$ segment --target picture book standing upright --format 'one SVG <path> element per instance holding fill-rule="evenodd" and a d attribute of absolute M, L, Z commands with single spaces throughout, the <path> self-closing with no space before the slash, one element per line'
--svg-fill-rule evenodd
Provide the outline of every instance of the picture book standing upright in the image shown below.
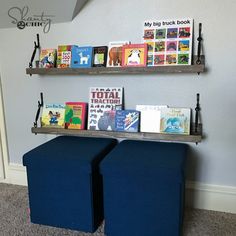
<path fill-rule="evenodd" d="M 145 44 L 127 44 L 129 45 L 124 45 L 122 48 L 122 66 L 125 67 L 131 67 L 129 66 L 136 67 L 146 67 L 147 59 L 147 45 Z"/>
<path fill-rule="evenodd" d="M 106 46 L 96 46 L 98 47 L 93 47 L 93 67 L 104 67 L 106 66 L 107 58 L 107 53 L 108 47 Z"/>
<path fill-rule="evenodd" d="M 47 103 L 45 104 L 44 104 L 42 113 L 41 124 L 42 127 L 57 128 L 64 128 L 64 121 L 65 109 L 65 105 L 60 103 Z"/>
<path fill-rule="evenodd" d="M 73 46 L 72 49 L 72 56 L 71 67 L 74 68 L 88 68 L 92 66 L 92 47 L 88 46 L 81 47 L 77 46 Z"/>
<path fill-rule="evenodd" d="M 190 133 L 190 121 L 191 109 L 189 108 L 165 108 L 161 109 L 161 114 L 160 131 L 161 133 L 176 134 L 182 134 L 189 135 Z"/>
<path fill-rule="evenodd" d="M 89 97 L 88 120 L 88 129 L 91 130 L 115 130 L 115 116 L 116 110 L 120 110 L 122 109 L 123 99 L 123 88 L 121 87 L 92 87 L 90 88 Z"/>
<path fill-rule="evenodd" d="M 116 131 L 125 132 L 138 132 L 139 130 L 139 120 L 140 112 L 136 110 L 118 110 L 116 111 L 115 124 L 115 129 Z"/>
<path fill-rule="evenodd" d="M 193 19 L 185 18 L 184 19 L 160 20 L 146 20 L 144 23 L 143 41 L 147 44 L 148 50 L 148 61 L 147 65 L 150 66 L 180 65 L 191 65 L 192 53 L 193 24 Z"/>
<path fill-rule="evenodd" d="M 83 102 L 66 102 L 65 107 L 65 128 L 70 129 L 85 129 L 86 122 L 87 108 L 87 103 Z"/>
<path fill-rule="evenodd" d="M 167 106 L 165 105 L 136 105 L 136 110 L 140 111 L 141 112 L 140 125 L 140 130 L 141 132 L 145 132 L 160 133 L 160 123 L 161 109 L 163 108 L 167 108 Z"/>
<path fill-rule="evenodd" d="M 110 42 L 108 46 L 107 63 L 107 67 L 120 67 L 122 64 L 122 47 L 127 44 L 131 44 L 130 43 L 129 41 L 113 41 L 115 42 Z"/>
<path fill-rule="evenodd" d="M 57 54 L 57 50 L 55 49 L 41 49 L 40 54 L 40 59 L 39 66 L 42 68 L 51 68 L 55 67 L 56 63 Z"/>
<path fill-rule="evenodd" d="M 74 46 L 70 45 L 62 45 L 58 46 L 57 65 L 57 68 L 67 68 L 71 66 L 71 55 L 72 47 Z"/>

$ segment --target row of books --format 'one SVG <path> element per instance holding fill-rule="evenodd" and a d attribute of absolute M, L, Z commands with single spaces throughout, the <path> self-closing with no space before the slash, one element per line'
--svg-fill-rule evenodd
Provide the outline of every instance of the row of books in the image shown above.
<path fill-rule="evenodd" d="M 42 49 L 40 53 L 40 60 L 39 64 L 41 68 L 51 68 L 55 67 L 60 68 L 79 68 L 102 67 L 109 67 L 132 66 L 146 66 L 147 58 L 147 43 L 139 44 L 132 44 L 128 41 L 120 41 L 118 42 L 110 42 L 108 46 L 100 46 L 94 47 L 90 46 L 62 45 L 58 46 L 58 49 Z"/>
<path fill-rule="evenodd" d="M 178 65 L 191 65 L 192 51 L 193 27 L 193 19 L 185 18 L 184 19 L 158 20 L 150 20 L 144 21 L 143 30 L 142 43 L 131 44 L 131 42 L 127 40 L 123 41 L 114 41 L 109 43 L 108 46 L 98 46 L 94 47 L 90 46 L 65 45 L 61 45 L 56 49 L 42 49 L 40 53 L 40 61 L 39 66 L 43 68 L 50 68 L 54 67 L 61 68 L 78 68 L 101 67 L 121 67 L 153 66 Z"/>
<path fill-rule="evenodd" d="M 44 104 L 41 120 L 41 126 L 44 127 L 56 128 L 77 129 L 100 130 L 127 132 L 148 132 L 157 133 L 190 134 L 190 122 L 191 108 L 175 108 L 164 105 L 136 105 L 136 109 L 123 109 L 123 87 L 91 87 L 89 94 L 89 102 L 67 102 L 64 104 L 52 103 L 48 104 Z"/>

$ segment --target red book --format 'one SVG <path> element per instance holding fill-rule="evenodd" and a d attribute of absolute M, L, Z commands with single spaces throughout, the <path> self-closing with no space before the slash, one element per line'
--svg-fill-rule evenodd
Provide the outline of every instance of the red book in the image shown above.
<path fill-rule="evenodd" d="M 65 128 L 72 129 L 85 129 L 86 120 L 87 110 L 87 103 L 81 102 L 66 102 L 65 111 Z"/>

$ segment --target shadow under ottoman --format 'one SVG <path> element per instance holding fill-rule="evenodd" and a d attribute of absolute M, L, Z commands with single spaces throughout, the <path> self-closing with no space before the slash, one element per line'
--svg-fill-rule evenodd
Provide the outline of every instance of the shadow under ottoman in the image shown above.
<path fill-rule="evenodd" d="M 23 164 L 27 169 L 28 186 L 29 196 L 31 222 L 39 224 L 47 225 L 89 232 L 94 232 L 101 223 L 103 219 L 102 186 L 102 180 L 98 170 L 98 164 L 110 151 L 117 143 L 116 139 L 100 138 L 94 138 L 67 136 L 60 136 L 39 146 L 28 152 L 23 157 Z"/>
<path fill-rule="evenodd" d="M 185 181 L 185 163 L 187 148 L 187 144 L 144 141 L 137 141 L 125 140 L 119 144 L 104 158 L 100 164 L 100 171 L 103 176 L 104 204 L 105 232 L 106 236 L 177 236 L 181 235 L 183 212 Z"/>

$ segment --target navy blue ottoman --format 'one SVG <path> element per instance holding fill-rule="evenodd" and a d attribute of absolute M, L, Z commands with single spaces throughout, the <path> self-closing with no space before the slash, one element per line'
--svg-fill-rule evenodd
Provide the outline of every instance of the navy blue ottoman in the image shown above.
<path fill-rule="evenodd" d="M 176 236 L 181 235 L 184 199 L 185 179 L 185 162 L 187 151 L 187 145 L 183 144 L 145 141 L 136 141 L 126 140 L 117 145 L 100 163 L 100 171 L 103 176 L 104 202 L 105 226 L 105 236 Z"/>
<path fill-rule="evenodd" d="M 104 157 L 117 143 L 116 139 L 98 138 L 93 138 L 66 136 L 60 136 L 37 147 L 27 153 L 23 157 L 23 164 L 27 169 L 28 186 L 31 222 L 39 224 L 47 225 L 89 232 L 94 232 L 101 223 L 103 218 L 102 178 L 99 173 L 98 164 Z"/>

